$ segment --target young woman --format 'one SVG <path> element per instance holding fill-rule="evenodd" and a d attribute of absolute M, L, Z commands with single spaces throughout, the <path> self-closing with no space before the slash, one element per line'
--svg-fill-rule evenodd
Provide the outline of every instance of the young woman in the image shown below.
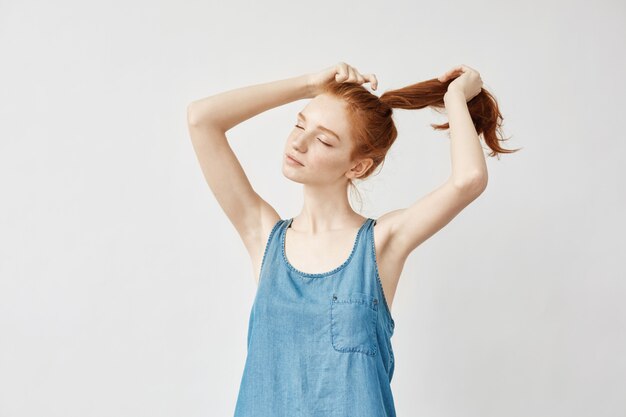
<path fill-rule="evenodd" d="M 395 365 L 391 340 L 395 325 L 390 309 L 405 260 L 412 251 L 449 222 L 484 191 L 487 183 L 487 169 L 479 137 L 481 133 L 492 155 L 514 152 L 500 147 L 495 132 L 501 118 L 495 99 L 483 88 L 479 73 L 463 64 L 436 78 L 376 96 L 361 85 L 368 82 L 375 91 L 379 82 L 374 74 L 361 74 L 356 68 L 341 62 L 317 73 L 236 89 L 194 101 L 188 107 L 188 124 L 192 143 L 206 181 L 249 252 L 258 286 L 249 321 L 246 360 L 234 417 L 278 417 L 287 416 L 388 417 L 396 415 L 390 384 Z M 351 208 L 347 191 L 355 179 L 364 180 L 379 166 L 398 135 L 392 117 L 392 108 L 417 109 L 427 107 L 445 109 L 450 123 L 432 126 L 436 129 L 450 129 L 452 170 L 446 182 L 408 207 L 392 211 L 375 219 L 363 217 Z M 225 135 L 230 128 L 264 111 L 300 99 L 311 99 L 295 118 L 293 128 L 285 144 L 282 171 L 288 179 L 303 184 L 304 203 L 301 213 L 285 220 L 251 186 Z"/>

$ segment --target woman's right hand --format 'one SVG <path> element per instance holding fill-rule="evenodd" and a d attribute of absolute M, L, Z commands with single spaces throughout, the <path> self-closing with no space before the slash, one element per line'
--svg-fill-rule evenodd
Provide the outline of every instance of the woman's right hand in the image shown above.
<path fill-rule="evenodd" d="M 355 82 L 361 84 L 366 82 L 370 82 L 371 88 L 376 91 L 378 84 L 377 77 L 373 74 L 362 74 L 354 67 L 342 62 L 338 63 L 317 73 L 309 74 L 309 85 L 314 96 L 318 95 L 322 85 L 334 79 L 337 82 Z"/>

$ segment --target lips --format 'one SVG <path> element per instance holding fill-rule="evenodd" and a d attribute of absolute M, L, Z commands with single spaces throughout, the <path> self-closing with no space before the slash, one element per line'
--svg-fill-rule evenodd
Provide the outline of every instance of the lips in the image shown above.
<path fill-rule="evenodd" d="M 288 154 L 286 154 L 287 157 L 304 166 L 300 161 Z"/>

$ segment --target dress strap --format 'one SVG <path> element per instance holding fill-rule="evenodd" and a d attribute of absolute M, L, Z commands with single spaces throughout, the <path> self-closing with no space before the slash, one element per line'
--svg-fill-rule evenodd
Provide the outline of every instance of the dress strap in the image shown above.
<path fill-rule="evenodd" d="M 391 314 L 391 311 L 387 303 L 378 268 L 378 262 L 376 256 L 376 252 L 374 236 L 374 227 L 376 224 L 376 219 L 370 219 L 370 222 L 368 226 L 366 235 L 367 237 L 367 252 L 369 253 L 369 257 L 374 266 L 375 278 L 379 292 L 384 304 L 386 315 L 388 320 L 390 333 L 393 334 L 395 326 L 395 322 Z"/>
<path fill-rule="evenodd" d="M 279 234 L 276 232 L 280 226 L 287 221 L 283 219 L 279 219 L 274 225 L 271 231 L 265 246 L 264 252 L 260 269 L 262 274 L 263 268 L 264 263 L 265 265 L 265 260 L 270 247 L 275 246 L 280 244 Z"/>

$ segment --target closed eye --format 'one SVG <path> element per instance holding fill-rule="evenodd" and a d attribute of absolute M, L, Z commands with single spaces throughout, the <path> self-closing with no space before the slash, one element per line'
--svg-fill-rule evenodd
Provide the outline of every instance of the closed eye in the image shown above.
<path fill-rule="evenodd" d="M 326 146 L 331 147 L 333 146 L 325 142 L 318 138 L 317 139 L 321 142 Z M 295 126 L 294 124 L 294 126 L 303 130 L 305 129 L 300 126 L 296 124 Z"/>

